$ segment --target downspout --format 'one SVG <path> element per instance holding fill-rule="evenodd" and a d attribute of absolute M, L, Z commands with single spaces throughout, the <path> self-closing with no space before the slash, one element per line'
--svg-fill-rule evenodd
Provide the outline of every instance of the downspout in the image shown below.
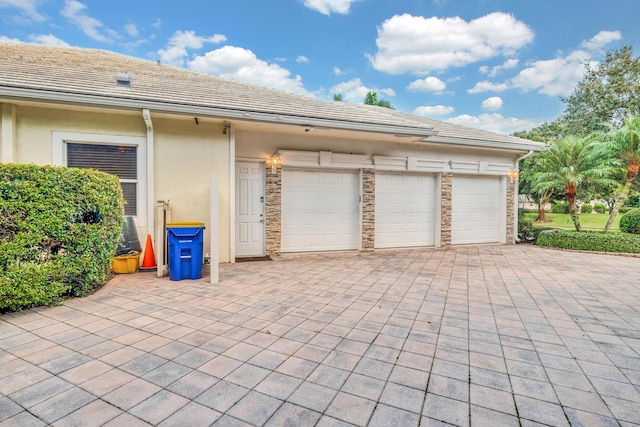
<path fill-rule="evenodd" d="M 518 243 L 520 242 L 517 232 L 518 232 L 518 221 L 519 219 L 518 214 L 519 182 L 517 179 L 514 184 L 515 185 L 514 194 L 514 201 L 516 202 L 513 207 L 514 211 L 514 223 L 513 227 L 514 227 L 513 233 L 515 242 Z M 516 158 L 514 162 L 514 170 L 519 171 L 519 162 L 524 159 L 532 155 L 535 151 L 531 150 L 526 154 Z"/>
<path fill-rule="evenodd" d="M 155 197 L 154 186 L 154 143 L 153 126 L 149 109 L 143 109 L 142 112 L 143 117 L 147 129 L 146 142 L 146 174 L 147 196 L 147 223 L 148 235 L 151 236 L 152 242 L 155 229 L 155 206 L 154 201 Z M 162 273 L 161 269 L 157 269 L 157 273 L 158 277 L 162 277 Z M 155 247 L 157 242 L 153 242 Z M 158 263 L 156 259 L 156 266 Z"/>

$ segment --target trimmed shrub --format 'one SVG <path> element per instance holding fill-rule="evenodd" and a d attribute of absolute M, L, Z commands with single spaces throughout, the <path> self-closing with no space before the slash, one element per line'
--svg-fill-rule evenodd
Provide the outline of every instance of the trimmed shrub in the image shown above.
<path fill-rule="evenodd" d="M 640 207 L 629 211 L 621 217 L 619 226 L 621 231 L 626 233 L 639 234 L 640 236 Z"/>
<path fill-rule="evenodd" d="M 581 206 L 580 213 L 586 213 L 584 214 L 591 213 L 592 213 L 593 209 L 591 205 L 592 204 L 586 203 Z"/>
<path fill-rule="evenodd" d="M 605 205 L 601 203 L 596 203 L 593 208 L 596 212 L 596 213 L 603 214 L 605 213 L 606 209 Z"/>
<path fill-rule="evenodd" d="M 518 220 L 518 236 L 521 241 L 526 242 L 531 242 L 535 240 L 534 235 L 534 229 L 533 225 L 531 221 L 527 219 L 519 217 Z"/>
<path fill-rule="evenodd" d="M 568 203 L 564 202 L 558 202 L 553 204 L 552 208 L 552 212 L 555 213 L 563 214 L 567 214 L 569 210 Z"/>
<path fill-rule="evenodd" d="M 625 214 L 630 211 L 636 209 L 638 209 L 637 208 L 630 206 L 623 206 L 619 208 L 618 214 L 621 215 Z"/>
<path fill-rule="evenodd" d="M 539 235 L 536 242 L 538 246 L 551 247 L 566 249 L 590 251 L 603 252 L 626 253 L 640 253 L 640 236 L 625 233 L 586 231 L 579 232 L 575 231 L 554 229 L 542 231 Z"/>
<path fill-rule="evenodd" d="M 123 199 L 119 181 L 116 176 L 88 169 L 71 169 L 59 167 L 9 164 L 0 165 L 0 312 L 13 311 L 34 306 L 56 304 L 65 296 L 82 296 L 105 283 L 111 272 L 111 262 L 116 250 L 123 223 Z"/>

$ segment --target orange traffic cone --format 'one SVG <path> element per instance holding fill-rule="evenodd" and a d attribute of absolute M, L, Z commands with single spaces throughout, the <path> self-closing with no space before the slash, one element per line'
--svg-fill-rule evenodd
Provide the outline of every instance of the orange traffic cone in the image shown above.
<path fill-rule="evenodd" d="M 155 256 L 152 243 L 151 236 L 147 234 L 146 246 L 143 260 L 141 268 L 140 266 L 140 271 L 157 271 L 157 266 L 155 260 Z"/>

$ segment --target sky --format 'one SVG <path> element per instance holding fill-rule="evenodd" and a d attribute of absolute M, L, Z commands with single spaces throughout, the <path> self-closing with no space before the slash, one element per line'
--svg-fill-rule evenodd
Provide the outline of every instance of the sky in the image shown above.
<path fill-rule="evenodd" d="M 640 14 L 640 0 L 194 0 L 0 0 L 0 40 L 99 49 L 265 86 L 318 99 L 330 100 L 339 93 L 346 102 L 363 103 L 367 92 L 374 91 L 397 110 L 462 125 L 506 134 L 529 129 L 558 118 L 565 109 L 561 97 L 570 95 L 584 74 L 586 64 L 593 66 L 602 61 L 606 52 L 627 45 L 634 46 L 634 56 L 639 55 L 640 27 L 636 22 Z"/>

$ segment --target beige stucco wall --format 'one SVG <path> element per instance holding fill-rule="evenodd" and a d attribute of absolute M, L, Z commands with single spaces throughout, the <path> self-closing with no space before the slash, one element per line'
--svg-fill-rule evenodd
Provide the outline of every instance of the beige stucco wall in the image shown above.
<path fill-rule="evenodd" d="M 394 157 L 415 157 L 449 161 L 472 162 L 481 161 L 513 164 L 516 155 L 496 150 L 456 146 L 442 147 L 420 143 L 363 141 L 338 139 L 334 137 L 322 135 L 323 130 L 313 130 L 309 133 L 302 132 L 298 135 L 286 134 L 272 134 L 238 130 L 236 134 L 236 158 L 253 158 L 267 160 L 275 150 L 328 151 L 339 153 L 363 154 L 371 156 L 376 155 Z M 407 140 L 398 138 L 400 142 Z"/>
<path fill-rule="evenodd" d="M 219 262 L 226 262 L 230 261 L 230 218 L 229 214 L 230 194 L 229 165 L 230 159 L 229 136 L 223 134 L 223 126 L 219 123 L 206 123 L 201 120 L 198 126 L 192 118 L 181 120 L 152 118 L 154 127 L 155 190 L 156 200 L 170 201 L 172 221 L 189 221 L 204 222 L 207 228 L 205 232 L 204 253 L 209 251 L 211 226 L 209 222 L 210 186 L 210 178 L 213 174 L 218 177 L 219 211 Z"/>
<path fill-rule="evenodd" d="M 201 122 L 196 126 L 193 117 L 175 118 L 158 117 L 151 113 L 154 130 L 154 174 L 155 188 L 153 200 L 170 200 L 174 221 L 193 221 L 204 222 L 206 227 L 204 252 L 208 252 L 210 246 L 209 202 L 210 175 L 217 175 L 219 184 L 219 262 L 228 262 L 230 258 L 229 175 L 229 136 L 222 133 L 222 124 Z M 52 131 L 145 137 L 148 133 L 141 112 L 114 113 L 104 110 L 22 106 L 14 106 L 15 116 L 15 140 L 12 162 L 48 165 L 53 163 Z M 144 249 L 146 234 L 154 235 L 154 231 L 144 227 L 138 227 L 138 235 Z"/>

